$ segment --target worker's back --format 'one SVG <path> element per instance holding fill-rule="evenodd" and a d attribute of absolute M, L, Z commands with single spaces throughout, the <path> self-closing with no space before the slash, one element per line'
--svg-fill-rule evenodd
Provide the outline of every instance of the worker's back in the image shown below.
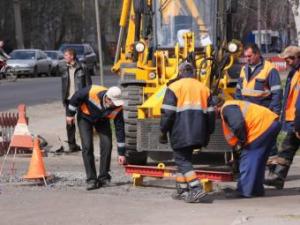
<path fill-rule="evenodd" d="M 183 148 L 192 146 L 198 148 L 208 144 L 210 134 L 214 128 L 214 113 L 213 108 L 209 106 L 208 102 L 210 94 L 209 89 L 197 80 L 193 78 L 182 78 L 169 85 L 166 94 L 162 108 L 162 118 L 161 127 L 169 127 L 170 136 L 172 148 L 175 149 Z M 171 120 L 172 125 L 168 126 Z"/>

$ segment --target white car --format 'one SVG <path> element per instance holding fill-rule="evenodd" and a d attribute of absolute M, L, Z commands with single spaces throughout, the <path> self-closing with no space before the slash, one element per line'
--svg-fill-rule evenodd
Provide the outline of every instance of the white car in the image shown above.
<path fill-rule="evenodd" d="M 36 77 L 43 74 L 49 76 L 51 75 L 52 63 L 51 61 L 45 53 L 41 50 L 37 49 L 18 49 L 11 52 L 10 55 L 11 58 L 7 60 L 7 65 L 11 67 L 16 75 L 21 76 L 19 75 L 24 75 Z"/>

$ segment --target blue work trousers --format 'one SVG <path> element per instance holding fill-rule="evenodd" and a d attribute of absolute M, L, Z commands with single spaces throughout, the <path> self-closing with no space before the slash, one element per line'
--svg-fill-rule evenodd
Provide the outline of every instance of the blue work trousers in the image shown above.
<path fill-rule="evenodd" d="M 269 154 L 280 130 L 281 126 L 278 121 L 274 121 L 270 128 L 261 136 L 243 148 L 241 153 L 240 160 L 239 168 L 240 172 L 238 181 L 238 185 L 237 189 L 243 197 L 264 196 L 264 187 L 263 187 L 265 171 L 266 163 Z"/>

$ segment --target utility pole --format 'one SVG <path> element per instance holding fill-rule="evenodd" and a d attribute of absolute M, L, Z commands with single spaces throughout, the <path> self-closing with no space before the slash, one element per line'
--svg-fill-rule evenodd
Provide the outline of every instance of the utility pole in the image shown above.
<path fill-rule="evenodd" d="M 23 34 L 22 27 L 21 12 L 20 1 L 18 0 L 14 0 L 13 3 L 14 13 L 15 27 L 15 31 L 17 46 L 17 48 L 24 48 L 24 46 Z"/>
<path fill-rule="evenodd" d="M 99 63 L 99 68 L 100 80 L 100 84 L 103 85 L 103 66 L 102 51 L 101 34 L 100 23 L 99 8 L 99 4 L 98 0 L 95 0 L 95 8 L 96 16 L 97 34 L 97 43 L 98 47 Z"/>
<path fill-rule="evenodd" d="M 286 7 L 286 16 L 287 22 L 286 20 L 287 28 L 287 39 L 285 44 L 286 45 L 281 47 L 285 47 L 287 46 L 291 43 L 290 39 L 291 41 L 291 28 L 290 13 L 291 13 L 290 10 L 290 5 L 288 1 L 287 0 Z"/>
<path fill-rule="evenodd" d="M 86 24 L 85 12 L 86 10 L 85 0 L 81 0 L 81 11 L 82 27 L 82 36 L 81 41 L 84 42 L 85 42 L 85 38 L 86 32 L 85 28 Z"/>
<path fill-rule="evenodd" d="M 261 0 L 257 0 L 257 22 L 258 38 L 258 43 L 257 43 L 260 50 L 261 48 Z"/>

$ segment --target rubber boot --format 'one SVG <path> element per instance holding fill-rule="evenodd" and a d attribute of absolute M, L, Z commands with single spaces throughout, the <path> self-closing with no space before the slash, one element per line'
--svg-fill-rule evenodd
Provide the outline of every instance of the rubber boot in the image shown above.
<path fill-rule="evenodd" d="M 203 189 L 199 179 L 197 177 L 195 172 L 193 171 L 191 171 L 185 174 L 184 175 L 188 184 L 189 191 L 186 197 L 185 198 L 185 202 L 188 203 L 200 203 L 207 194 Z"/>
<path fill-rule="evenodd" d="M 189 191 L 184 200 L 185 200 L 186 203 L 201 203 L 201 202 L 207 194 L 202 188 L 200 185 L 198 188 L 195 188 L 189 189 Z"/>
<path fill-rule="evenodd" d="M 286 165 L 282 165 L 278 164 L 275 169 L 273 173 L 268 176 L 265 180 L 265 185 L 269 186 L 273 186 L 277 189 L 283 189 L 286 176 L 287 176 L 290 166 Z"/>
<path fill-rule="evenodd" d="M 172 199 L 177 200 L 184 200 L 186 197 L 188 193 L 188 187 L 187 183 L 182 183 L 176 182 L 176 191 L 171 195 Z"/>

